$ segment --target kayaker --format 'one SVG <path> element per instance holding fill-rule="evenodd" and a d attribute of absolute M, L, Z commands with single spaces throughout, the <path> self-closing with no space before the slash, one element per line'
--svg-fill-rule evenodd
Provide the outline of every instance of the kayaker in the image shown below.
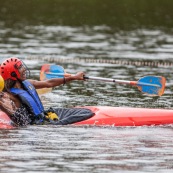
<path fill-rule="evenodd" d="M 84 77 L 84 72 L 78 72 L 76 75 L 62 78 L 56 78 L 43 81 L 34 80 L 28 79 L 30 72 L 26 65 L 19 58 L 13 57 L 7 59 L 1 63 L 1 76 L 3 77 L 5 85 L 4 90 L 5 94 L 2 94 L 1 102 L 3 98 L 9 100 L 11 105 L 7 109 L 4 104 L 1 104 L 2 110 L 6 112 L 14 122 L 17 126 L 21 126 L 31 124 L 43 124 L 47 122 L 58 125 L 63 125 L 70 124 L 87 119 L 93 116 L 93 114 L 90 110 L 86 109 L 76 108 L 71 109 L 69 108 L 51 108 L 45 111 L 42 103 L 37 93 L 36 89 L 45 88 L 51 88 L 57 86 L 63 85 L 69 82 L 76 80 L 84 80 L 83 75 Z"/>

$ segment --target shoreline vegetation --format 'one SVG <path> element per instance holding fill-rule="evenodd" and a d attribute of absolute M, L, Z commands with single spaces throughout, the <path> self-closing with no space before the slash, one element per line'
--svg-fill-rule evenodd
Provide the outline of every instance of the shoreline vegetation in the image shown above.
<path fill-rule="evenodd" d="M 138 28 L 144 27 L 151 28 L 173 28 L 173 9 L 172 11 L 173 4 L 172 0 L 120 0 L 55 0 L 28 0 L 23 2 L 16 0 L 0 0 L 0 23 L 10 27 L 14 27 L 20 25 L 57 25 L 80 26 L 90 26 L 105 25 L 110 26 L 113 28 L 128 30 Z"/>

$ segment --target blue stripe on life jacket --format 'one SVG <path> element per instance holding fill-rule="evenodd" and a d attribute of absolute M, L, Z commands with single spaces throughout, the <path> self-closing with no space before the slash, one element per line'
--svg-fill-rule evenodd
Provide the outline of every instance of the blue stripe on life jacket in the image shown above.
<path fill-rule="evenodd" d="M 22 103 L 26 104 L 30 110 L 36 117 L 43 113 L 44 112 L 44 108 L 40 99 L 35 88 L 29 81 L 26 80 L 22 82 L 23 86 L 25 90 L 17 88 L 12 88 L 10 89 L 11 93 L 15 94 L 16 95 L 21 99 Z"/>

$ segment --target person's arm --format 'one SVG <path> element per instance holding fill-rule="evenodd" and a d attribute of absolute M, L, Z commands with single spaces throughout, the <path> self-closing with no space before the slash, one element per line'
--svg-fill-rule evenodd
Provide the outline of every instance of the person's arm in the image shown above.
<path fill-rule="evenodd" d="M 29 80 L 33 85 L 36 89 L 45 88 L 49 88 L 59 86 L 63 84 L 67 84 L 65 83 L 75 80 L 84 80 L 84 73 L 82 72 L 80 72 L 75 75 L 70 76 L 68 77 L 60 78 L 56 78 L 43 81 L 31 80 Z"/>
<path fill-rule="evenodd" d="M 17 98 L 13 100 L 13 99 L 10 94 L 4 92 L 0 92 L 0 109 L 9 115 L 10 115 L 14 114 L 18 107 L 16 106 L 16 102 L 18 106 L 19 104 Z"/>

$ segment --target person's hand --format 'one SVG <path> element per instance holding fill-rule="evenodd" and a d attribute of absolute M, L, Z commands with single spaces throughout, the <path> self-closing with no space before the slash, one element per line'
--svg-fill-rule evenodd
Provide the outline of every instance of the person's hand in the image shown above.
<path fill-rule="evenodd" d="M 84 72 L 79 72 L 75 75 L 75 79 L 78 80 L 84 80 L 84 76 L 85 76 Z"/>

